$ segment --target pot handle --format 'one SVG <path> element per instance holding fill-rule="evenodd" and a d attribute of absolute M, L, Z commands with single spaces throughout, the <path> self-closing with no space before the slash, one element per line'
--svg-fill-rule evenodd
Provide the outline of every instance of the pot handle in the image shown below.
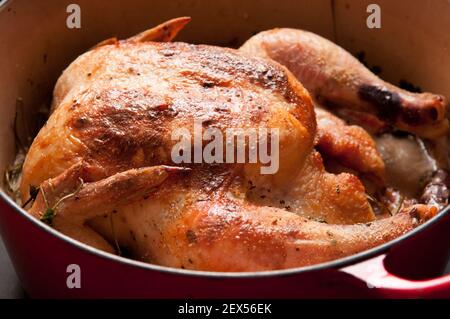
<path fill-rule="evenodd" d="M 360 263 L 343 268 L 340 270 L 365 282 L 368 288 L 376 289 L 376 293 L 381 297 L 394 298 L 450 298 L 450 274 L 438 278 L 423 280 L 412 280 L 401 278 L 389 272 L 386 268 L 384 261 L 386 256 L 385 254 Z"/>

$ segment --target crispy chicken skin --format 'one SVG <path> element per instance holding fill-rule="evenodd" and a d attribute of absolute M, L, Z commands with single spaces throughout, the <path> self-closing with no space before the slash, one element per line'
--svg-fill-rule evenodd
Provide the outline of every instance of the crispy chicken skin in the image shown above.
<path fill-rule="evenodd" d="M 288 68 L 312 95 L 316 99 L 322 104 L 339 110 L 341 114 L 376 132 L 385 131 L 387 126 L 393 126 L 401 130 L 410 132 L 422 137 L 433 138 L 444 135 L 449 129 L 447 114 L 448 101 L 443 96 L 430 93 L 412 93 L 401 89 L 383 81 L 371 72 L 349 53 L 329 40 L 307 31 L 284 28 L 280 28 L 262 32 L 249 39 L 239 50 L 253 56 L 262 56 L 275 60 Z"/>
<path fill-rule="evenodd" d="M 211 46 L 153 42 L 171 40 L 174 34 L 161 37 L 160 27 L 124 41 L 109 40 L 80 56 L 64 72 L 56 84 L 51 116 L 34 141 L 25 160 L 21 185 L 22 200 L 27 200 L 30 186 L 40 186 L 40 191 L 29 212 L 37 218 L 43 219 L 50 208 L 55 212 L 50 224 L 65 234 L 102 250 L 119 253 L 125 248 L 132 258 L 161 265 L 199 270 L 222 271 L 249 271 L 278 269 L 310 265 L 354 254 L 396 238 L 432 217 L 437 211 L 436 207 L 416 204 L 405 207 L 390 218 L 377 220 L 367 199 L 364 186 L 356 176 L 348 173 L 332 174 L 325 170 L 320 153 L 314 149 L 317 133 L 316 117 L 310 95 L 286 68 L 269 59 L 251 57 L 239 51 Z M 257 174 L 259 164 L 189 164 L 183 169 L 172 162 L 171 151 L 176 141 L 171 140 L 171 132 L 180 126 L 192 131 L 194 119 L 202 119 L 204 128 L 213 127 L 218 129 L 255 127 L 276 128 L 280 130 L 279 153 L 280 163 L 278 172 L 272 175 Z M 364 164 L 343 156 L 338 144 L 331 146 L 319 138 L 325 151 L 362 171 L 382 176 L 383 168 L 369 142 L 355 152 L 359 158 L 371 158 Z M 174 19 L 162 29 L 178 30 L 186 20 Z M 353 137 L 367 142 L 365 134 L 350 127 L 346 132 Z M 330 114 L 323 117 L 344 126 Z M 339 137 L 329 138 L 338 143 Z"/>
<path fill-rule="evenodd" d="M 343 165 L 363 174 L 367 174 L 375 178 L 382 183 L 385 179 L 385 170 L 384 163 L 377 149 L 375 141 L 372 138 L 365 130 L 358 126 L 354 125 L 347 125 L 344 121 L 325 110 L 320 107 L 315 109 L 318 126 L 317 140 L 316 145 L 319 151 L 324 157 L 328 157 L 337 161 Z"/>
<path fill-rule="evenodd" d="M 312 151 L 300 173 L 293 177 L 286 191 L 275 188 L 269 189 L 255 185 L 251 186 L 247 193 L 248 200 L 259 205 L 270 207 L 277 207 L 317 221 L 334 224 L 349 224 L 370 222 L 374 220 L 375 216 L 368 201 L 364 186 L 361 182 L 355 175 L 347 173 L 333 174 L 327 172 L 324 167 L 321 155 L 317 151 Z"/>
<path fill-rule="evenodd" d="M 173 168 L 158 167 L 135 169 L 114 175 L 98 182 L 88 183 L 70 200 L 62 202 L 54 219 L 54 227 L 79 240 L 106 251 L 112 251 L 113 247 L 109 243 L 117 242 L 128 250 L 134 258 L 167 266 L 190 269 L 218 271 L 252 271 L 278 269 L 303 266 L 327 261 L 358 252 L 393 239 L 417 226 L 421 222 L 433 216 L 437 210 L 423 205 L 412 206 L 392 217 L 371 222 L 351 225 L 332 225 L 302 217 L 285 209 L 254 204 L 241 195 L 245 192 L 245 184 L 223 167 L 213 167 L 209 170 L 195 170 L 180 172 Z M 86 177 L 86 167 L 80 163 L 54 179 L 44 182 L 43 188 L 51 206 L 62 194 L 67 194 L 78 188 L 80 175 Z M 41 193 L 30 212 L 35 214 L 44 208 Z M 137 184 L 130 183 L 134 175 Z M 79 223 L 88 218 L 86 225 Z M 145 192 L 145 199 L 138 199 Z M 112 195 L 100 196 L 110 193 L 113 187 Z"/>
<path fill-rule="evenodd" d="M 130 168 L 166 164 L 171 164 L 171 151 L 177 141 L 172 140 L 171 134 L 176 128 L 185 127 L 192 132 L 195 119 L 202 119 L 204 127 L 229 128 L 263 127 L 280 129 L 280 170 L 270 178 L 273 183 L 281 185 L 300 170 L 313 146 L 316 127 L 311 100 L 307 92 L 286 69 L 270 61 L 245 58 L 235 50 L 204 46 L 197 46 L 181 43 L 125 42 L 99 47 L 79 57 L 62 75 L 55 88 L 55 99 L 59 101 L 47 123 L 36 138 L 24 164 L 22 193 L 27 194 L 29 185 L 38 185 L 50 176 L 55 176 L 83 158 L 91 164 L 93 178 L 100 179 Z M 244 163 L 243 171 L 252 176 L 254 165 Z"/>

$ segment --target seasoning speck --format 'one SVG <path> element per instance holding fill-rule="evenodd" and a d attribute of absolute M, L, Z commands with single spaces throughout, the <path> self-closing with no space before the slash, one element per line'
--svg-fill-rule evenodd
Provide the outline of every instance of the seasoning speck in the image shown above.
<path fill-rule="evenodd" d="M 197 237 L 194 231 L 192 230 L 187 230 L 186 233 L 186 237 L 189 243 L 196 243 L 197 241 Z"/>

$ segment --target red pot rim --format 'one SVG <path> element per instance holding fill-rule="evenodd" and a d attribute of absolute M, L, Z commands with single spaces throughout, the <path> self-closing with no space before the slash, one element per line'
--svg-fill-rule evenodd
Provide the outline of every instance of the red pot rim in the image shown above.
<path fill-rule="evenodd" d="M 37 227 L 58 239 L 82 251 L 100 258 L 106 259 L 112 262 L 117 262 L 130 267 L 136 267 L 147 270 L 163 272 L 178 275 L 199 277 L 222 278 L 255 278 L 285 276 L 321 270 L 342 268 L 384 253 L 392 247 L 414 236 L 435 224 L 448 214 L 450 214 L 450 205 L 443 210 L 430 220 L 410 231 L 388 242 L 365 251 L 359 253 L 335 260 L 310 266 L 278 270 L 247 272 L 218 272 L 191 270 L 175 268 L 147 263 L 111 254 L 97 249 L 75 240 L 43 223 L 33 217 L 20 207 L 2 190 L 0 193 L 0 200 L 3 200 L 23 218 Z"/>

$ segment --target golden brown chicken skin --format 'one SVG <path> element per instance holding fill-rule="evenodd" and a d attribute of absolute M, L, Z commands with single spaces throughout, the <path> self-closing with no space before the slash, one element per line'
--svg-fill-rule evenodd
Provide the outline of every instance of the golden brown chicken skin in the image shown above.
<path fill-rule="evenodd" d="M 337 161 L 343 165 L 352 169 L 357 172 L 369 175 L 373 177 L 381 183 L 385 182 L 385 168 L 383 160 L 377 149 L 376 144 L 372 137 L 361 127 L 354 125 L 348 125 L 341 119 L 321 108 L 315 108 L 318 130 L 316 147 L 323 156 L 331 158 Z"/>
<path fill-rule="evenodd" d="M 61 203 L 53 220 L 53 226 L 68 235 L 90 245 L 109 252 L 126 249 L 133 258 L 162 265 L 188 269 L 218 271 L 250 271 L 280 269 L 310 265 L 331 260 L 356 253 L 395 238 L 412 229 L 435 214 L 437 209 L 422 205 L 411 206 L 392 217 L 371 222 L 351 225 L 335 225 L 302 217 L 285 209 L 254 204 L 242 196 L 246 188 L 240 179 L 222 167 L 212 167 L 208 170 L 181 170 L 168 167 L 157 166 L 153 168 L 132 169 L 96 182 L 87 183 L 72 197 Z M 71 194 L 80 187 L 80 177 L 86 177 L 86 164 L 77 164 L 59 176 L 43 183 L 43 187 L 30 212 L 35 216 L 45 209 L 42 196 L 43 192 L 52 207 L 65 194 Z"/>
<path fill-rule="evenodd" d="M 129 40 L 105 42 L 79 57 L 66 69 L 55 87 L 52 114 L 34 141 L 24 163 L 21 191 L 23 200 L 27 199 L 30 186 L 40 186 L 39 194 L 29 211 L 33 215 L 72 237 L 105 251 L 118 253 L 126 249 L 132 258 L 166 266 L 215 271 L 248 271 L 277 269 L 309 265 L 339 258 L 365 250 L 395 238 L 432 217 L 438 211 L 434 206 L 411 205 L 390 218 L 376 220 L 362 184 L 357 177 L 349 173 L 333 174 L 326 172 L 320 154 L 313 149 L 317 131 L 314 109 L 310 95 L 286 68 L 268 59 L 250 57 L 236 50 L 200 45 L 149 42 L 148 36 L 141 39 L 134 37 Z M 175 143 L 170 134 L 177 128 L 184 127 L 192 132 L 194 119 L 202 119 L 203 127 L 220 129 L 258 127 L 279 129 L 280 169 L 273 175 L 260 175 L 257 169 L 262 163 L 250 164 L 186 164 L 184 169 L 172 161 L 171 152 Z"/>

